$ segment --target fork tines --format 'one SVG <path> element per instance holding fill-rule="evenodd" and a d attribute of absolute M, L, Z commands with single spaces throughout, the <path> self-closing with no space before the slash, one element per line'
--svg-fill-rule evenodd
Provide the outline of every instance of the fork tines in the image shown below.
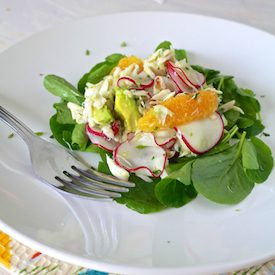
<path fill-rule="evenodd" d="M 71 180 L 66 180 L 59 177 L 56 177 L 57 180 L 68 187 L 78 191 L 82 193 L 89 194 L 97 197 L 106 198 L 117 198 L 121 197 L 120 192 L 127 192 L 130 190 L 125 187 L 134 187 L 135 185 L 134 183 L 127 181 L 118 179 L 114 177 L 104 174 L 92 169 L 83 170 L 83 169 L 72 166 L 71 168 L 79 174 L 79 177 L 66 171 L 63 171 L 64 175 L 65 175 Z"/>

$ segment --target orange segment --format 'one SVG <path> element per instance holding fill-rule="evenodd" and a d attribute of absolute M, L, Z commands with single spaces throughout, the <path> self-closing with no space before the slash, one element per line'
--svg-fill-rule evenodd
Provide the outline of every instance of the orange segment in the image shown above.
<path fill-rule="evenodd" d="M 218 97 L 216 92 L 209 90 L 202 90 L 195 94 L 185 94 L 181 93 L 174 97 L 168 99 L 159 104 L 164 106 L 175 114 L 171 116 L 168 114 L 165 119 L 164 123 L 157 117 L 155 113 L 154 108 L 149 109 L 143 117 L 139 119 L 137 128 L 146 132 L 150 132 L 156 130 L 162 130 L 172 128 L 176 126 L 187 124 L 195 119 L 199 119 L 207 117 L 214 113 L 218 106 Z"/>
<path fill-rule="evenodd" d="M 123 70 L 130 66 L 131 64 L 135 63 L 140 67 L 140 71 L 139 72 L 143 71 L 143 61 L 139 59 L 135 56 L 130 56 L 132 57 L 125 57 L 120 60 L 117 66 L 118 67 L 122 69 Z M 110 73 L 112 75 L 116 68 L 115 66 Z"/>

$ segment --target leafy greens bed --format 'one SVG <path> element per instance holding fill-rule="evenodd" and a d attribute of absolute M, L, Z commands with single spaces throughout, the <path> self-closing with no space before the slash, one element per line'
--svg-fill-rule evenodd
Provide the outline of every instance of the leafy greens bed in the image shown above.
<path fill-rule="evenodd" d="M 267 179 L 273 167 L 273 160 L 270 148 L 260 139 L 256 136 L 263 132 L 264 128 L 260 115 L 261 107 L 259 102 L 254 96 L 253 91 L 247 89 L 239 88 L 234 81 L 232 76 L 222 76 L 218 70 L 207 69 L 196 65 L 191 67 L 205 76 L 205 82 L 204 87 L 212 87 L 222 92 L 221 99 L 222 104 L 235 100 L 235 105 L 243 110 L 243 114 L 233 109 L 224 113 L 227 123 L 223 137 L 217 145 L 205 154 L 182 157 L 175 155 L 169 162 L 168 168 L 170 172 L 165 178 L 152 178 L 152 182 L 146 182 L 132 172 L 129 179 L 137 185 L 127 193 L 123 193 L 121 198 L 115 200 L 119 203 L 124 204 L 131 209 L 140 213 L 147 213 L 156 212 L 168 207 L 180 207 L 186 204 L 196 197 L 199 193 L 211 201 L 222 204 L 235 204 L 243 200 L 251 191 L 256 183 L 262 183 Z M 112 158 L 111 153 L 91 143 L 85 132 L 85 124 L 78 124 L 72 117 L 71 111 L 67 106 L 68 101 L 80 105 L 85 101 L 84 95 L 86 83 L 96 84 L 106 77 L 124 56 L 120 54 L 113 54 L 106 57 L 105 61 L 96 65 L 79 80 L 77 88 L 59 76 L 53 75 L 45 76 L 44 85 L 48 91 L 62 99 L 59 103 L 54 104 L 57 113 L 50 119 L 50 126 L 54 137 L 60 144 L 72 150 L 80 150 L 89 153 L 99 153 L 102 160 L 98 166 L 98 170 L 107 174 L 111 174 L 106 158 L 108 154 Z M 177 60 L 187 58 L 185 50 L 175 50 L 175 56 Z M 159 45 L 156 49 L 170 49 L 171 43 L 166 41 Z"/>

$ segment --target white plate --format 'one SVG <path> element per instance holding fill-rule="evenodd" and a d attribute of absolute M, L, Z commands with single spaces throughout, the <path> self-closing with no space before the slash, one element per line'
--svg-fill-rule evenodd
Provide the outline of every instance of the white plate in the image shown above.
<path fill-rule="evenodd" d="M 0 127 L 0 172 L 1 178 L 0 191 L 0 228 L 24 243 L 54 257 L 93 269 L 124 274 L 172 275 L 177 274 L 206 274 L 230 271 L 257 264 L 275 257 L 275 190 L 274 172 L 264 184 L 256 185 L 251 194 L 243 201 L 237 205 L 220 205 L 212 203 L 200 196 L 187 205 L 179 209 L 170 209 L 154 214 L 142 215 L 116 203 L 89 201 L 59 194 L 49 187 L 39 182 L 32 170 L 26 145 L 18 136 L 8 139 L 11 129 L 1 122 Z M 0 55 L 0 93 L 1 105 L 8 109 L 21 119 L 35 131 L 43 131 L 45 139 L 51 135 L 48 124 L 49 119 L 54 112 L 52 104 L 60 100 L 44 90 L 42 83 L 43 75 L 56 74 L 65 78 L 73 84 L 96 63 L 103 61 L 106 56 L 116 52 L 145 58 L 152 53 L 158 44 L 165 40 L 171 41 L 175 48 L 183 48 L 187 50 L 190 63 L 220 70 L 222 74 L 235 76 L 236 81 L 239 86 L 252 89 L 257 95 L 263 107 L 262 118 L 270 137 L 263 137 L 264 141 L 274 150 L 275 129 L 274 124 L 275 50 L 275 37 L 269 34 L 243 25 L 214 18 L 176 13 L 139 13 L 117 14 L 85 19 L 60 26 L 38 34 L 14 46 Z M 126 48 L 120 46 L 123 41 L 127 44 Z M 85 55 L 86 50 L 90 50 L 90 56 Z"/>

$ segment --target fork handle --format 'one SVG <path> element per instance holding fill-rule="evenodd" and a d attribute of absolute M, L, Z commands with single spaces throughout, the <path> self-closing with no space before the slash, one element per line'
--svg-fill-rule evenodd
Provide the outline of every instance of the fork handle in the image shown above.
<path fill-rule="evenodd" d="M 0 119 L 18 133 L 25 141 L 28 145 L 30 140 L 37 137 L 37 135 L 29 128 L 22 122 L 8 111 L 4 108 L 1 105 L 0 108 Z"/>

